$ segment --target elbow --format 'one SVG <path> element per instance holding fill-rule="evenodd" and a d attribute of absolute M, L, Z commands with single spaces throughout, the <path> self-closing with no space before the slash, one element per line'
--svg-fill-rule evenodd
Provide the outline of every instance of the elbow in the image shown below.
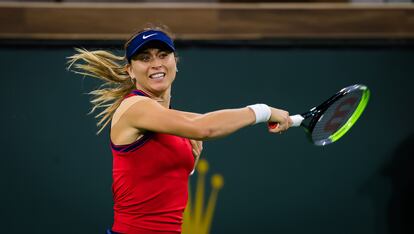
<path fill-rule="evenodd" d="M 212 128 L 206 127 L 202 127 L 198 128 L 194 138 L 196 140 L 205 140 L 212 139 L 216 137 L 217 137 L 216 130 L 215 132 Z"/>

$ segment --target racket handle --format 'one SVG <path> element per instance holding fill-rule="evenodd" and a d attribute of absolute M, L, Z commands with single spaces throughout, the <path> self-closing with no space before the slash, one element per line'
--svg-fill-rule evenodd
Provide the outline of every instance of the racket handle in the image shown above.
<path fill-rule="evenodd" d="M 300 126 L 302 122 L 304 119 L 305 118 L 298 114 L 296 115 L 290 116 L 290 117 L 292 121 L 293 122 L 291 127 L 296 127 Z M 269 122 L 268 125 L 269 128 L 272 129 L 277 128 L 279 124 L 280 123 L 274 122 Z"/>
<path fill-rule="evenodd" d="M 298 114 L 296 115 L 290 116 L 291 119 L 293 123 L 292 122 L 292 127 L 299 127 L 304 119 L 304 117 Z"/>

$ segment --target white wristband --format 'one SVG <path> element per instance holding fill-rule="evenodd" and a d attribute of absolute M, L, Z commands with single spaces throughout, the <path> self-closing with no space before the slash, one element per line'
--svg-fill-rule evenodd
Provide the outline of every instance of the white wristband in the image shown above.
<path fill-rule="evenodd" d="M 256 119 L 255 124 L 259 123 L 266 122 L 270 119 L 271 115 L 271 109 L 265 104 L 256 104 L 254 105 L 250 105 L 246 107 L 248 107 L 254 111 Z"/>

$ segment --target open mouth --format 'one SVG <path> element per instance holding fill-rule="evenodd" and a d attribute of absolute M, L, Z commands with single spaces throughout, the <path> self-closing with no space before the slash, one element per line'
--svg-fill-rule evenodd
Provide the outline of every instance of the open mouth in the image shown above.
<path fill-rule="evenodd" d="M 156 80 L 163 79 L 165 77 L 166 73 L 162 72 L 156 72 L 158 73 L 154 73 L 149 76 L 150 78 L 151 79 Z"/>

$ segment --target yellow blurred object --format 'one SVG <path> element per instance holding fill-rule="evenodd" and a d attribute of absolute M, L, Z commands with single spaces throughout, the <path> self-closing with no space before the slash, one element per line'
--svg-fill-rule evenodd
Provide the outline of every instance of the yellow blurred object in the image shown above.
<path fill-rule="evenodd" d="M 184 217 L 182 229 L 182 234 L 207 234 L 210 232 L 214 211 L 216 204 L 219 190 L 223 187 L 224 183 L 223 177 L 219 174 L 214 174 L 211 178 L 211 183 L 212 189 L 206 207 L 204 207 L 205 178 L 205 176 L 209 168 L 208 162 L 204 159 L 200 159 L 197 166 L 197 173 L 198 171 L 197 179 L 196 190 L 194 199 L 192 199 L 190 186 L 189 189 L 189 193 L 187 206 L 184 213 Z"/>

